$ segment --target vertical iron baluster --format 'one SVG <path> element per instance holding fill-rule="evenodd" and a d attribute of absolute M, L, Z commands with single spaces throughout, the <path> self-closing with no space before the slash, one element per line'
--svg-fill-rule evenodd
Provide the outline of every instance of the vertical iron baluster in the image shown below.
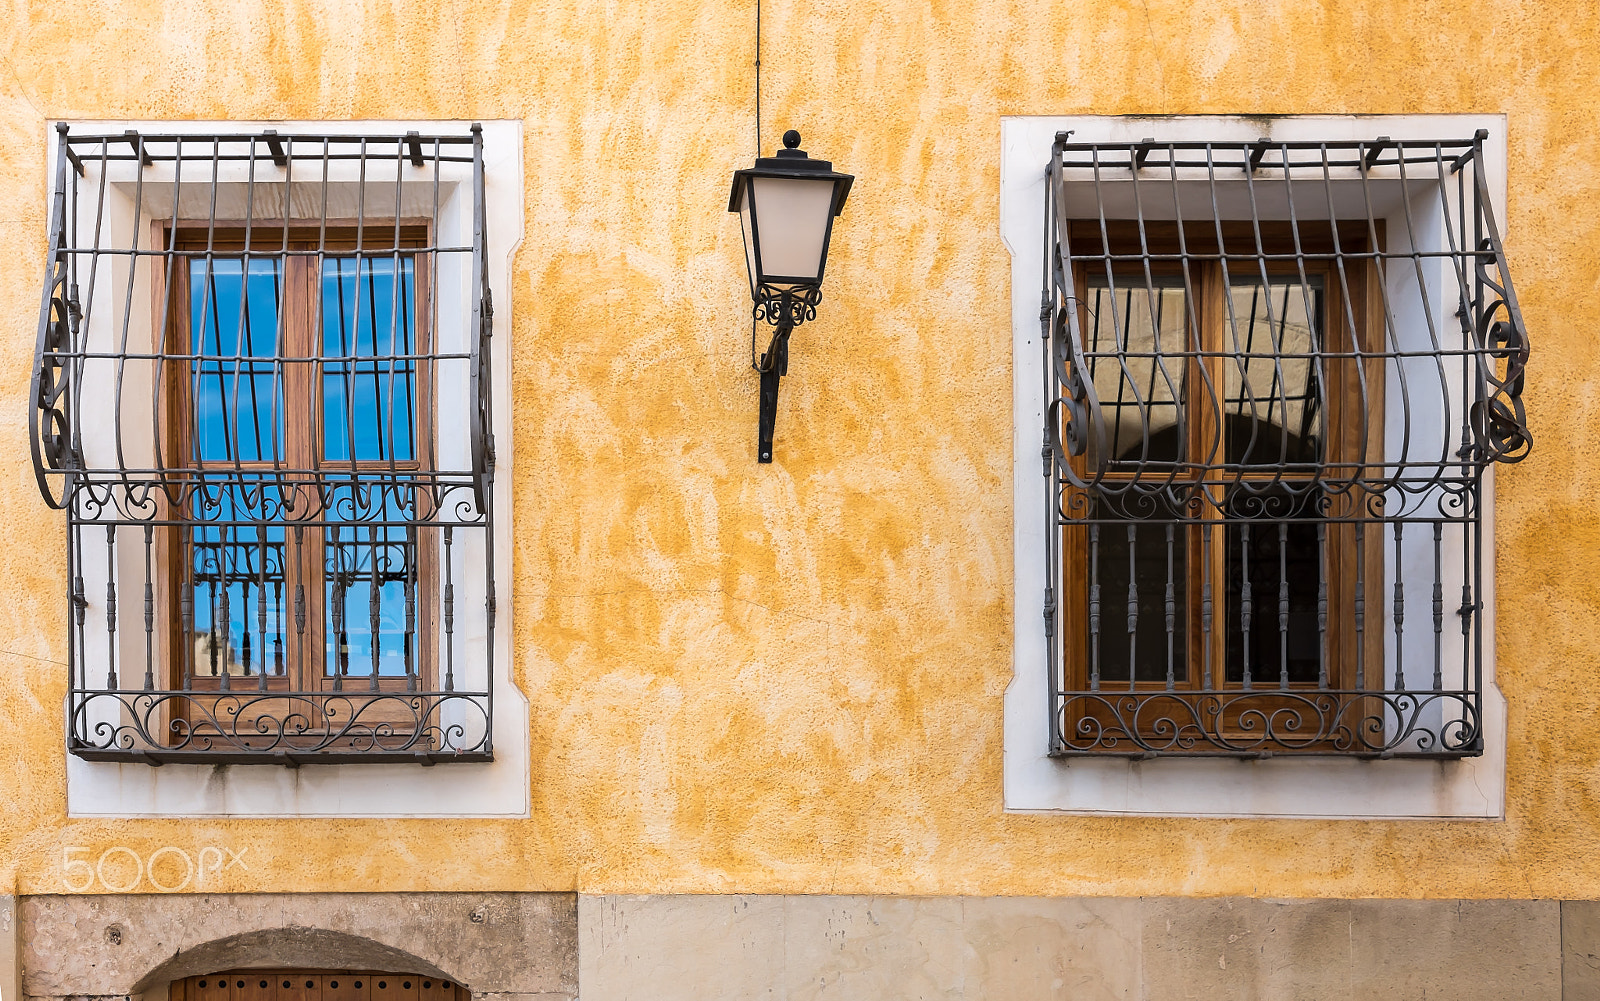
<path fill-rule="evenodd" d="M 229 584 L 227 570 L 227 549 L 228 543 L 224 540 L 224 548 L 219 551 L 218 569 L 220 608 L 220 649 L 214 655 L 214 660 L 220 657 L 221 671 L 219 682 L 220 690 L 227 691 L 231 689 L 231 617 Z"/>
<path fill-rule="evenodd" d="M 1278 598 L 1278 612 L 1280 667 L 1280 690 L 1288 690 L 1289 684 L 1288 645 L 1287 641 L 1289 612 L 1289 590 L 1287 572 L 1288 524 L 1281 521 L 1278 528 L 1280 582 Z"/>
<path fill-rule="evenodd" d="M 1432 683 L 1434 692 L 1442 690 L 1442 633 L 1444 608 L 1442 576 L 1442 536 L 1443 522 L 1435 521 L 1433 527 L 1433 540 L 1434 572 L 1432 602 L 1434 633 L 1434 658 Z"/>
<path fill-rule="evenodd" d="M 69 686 L 81 692 L 88 690 L 85 626 L 86 614 L 88 604 L 82 572 L 82 537 L 81 530 L 69 522 L 67 543 L 69 570 L 72 580 L 69 602 L 70 627 L 69 642 Z"/>
<path fill-rule="evenodd" d="M 208 659 L 211 677 L 218 677 L 219 613 L 217 580 L 215 574 L 210 574 L 211 579 L 207 581 L 208 589 L 209 622 L 208 631 Z"/>
<path fill-rule="evenodd" d="M 1167 573 L 1164 608 L 1167 647 L 1166 654 L 1166 691 L 1173 691 L 1175 687 L 1175 669 L 1174 665 L 1176 612 L 1174 568 L 1174 546 L 1175 526 L 1169 522 L 1166 527 Z"/>
<path fill-rule="evenodd" d="M 1240 559 L 1241 591 L 1241 605 L 1240 609 L 1242 630 L 1242 688 L 1247 691 L 1252 689 L 1252 670 L 1250 656 L 1250 644 L 1253 609 L 1250 575 L 1249 546 L 1250 526 L 1248 521 L 1240 524 L 1241 534 Z"/>
<path fill-rule="evenodd" d="M 296 525 L 294 529 L 296 552 L 296 569 L 294 595 L 294 614 L 296 634 L 295 656 L 300 674 L 299 687 L 311 688 L 309 680 L 305 675 L 310 669 L 306 659 L 305 641 L 306 621 L 306 598 L 304 581 L 306 572 L 304 549 L 304 526 Z M 319 673 L 326 671 L 324 666 L 319 668 Z"/>
<path fill-rule="evenodd" d="M 419 353 L 426 356 L 439 348 L 439 297 L 436 290 L 440 258 L 437 248 L 440 239 L 436 236 L 431 241 L 433 245 L 424 258 L 429 278 L 424 284 L 426 295 L 420 314 L 426 320 L 419 324 Z M 435 468 L 435 408 L 429 407 L 425 416 L 425 425 L 416 429 L 427 468 Z M 432 204 L 431 219 L 440 219 L 441 177 L 440 166 L 441 144 L 436 137 L 434 141 L 431 180 Z"/>
<path fill-rule="evenodd" d="M 1138 601 L 1136 559 L 1136 526 L 1130 522 L 1127 528 L 1129 559 L 1129 581 L 1127 597 L 1127 628 L 1129 639 L 1129 676 L 1128 683 L 1130 692 L 1135 691 L 1137 680 L 1136 668 L 1137 662 L 1136 632 L 1138 617 Z"/>
<path fill-rule="evenodd" d="M 115 526 L 107 526 L 107 587 L 106 616 L 108 635 L 108 660 L 107 689 L 113 691 L 118 688 L 116 668 L 116 654 L 117 640 L 116 629 L 117 601 L 115 581 Z"/>
<path fill-rule="evenodd" d="M 1365 691 L 1365 617 L 1366 613 L 1365 574 L 1365 521 L 1358 520 L 1355 525 L 1355 552 L 1356 574 L 1353 608 L 1354 628 L 1356 638 L 1355 649 L 1355 687 L 1358 692 Z"/>
<path fill-rule="evenodd" d="M 370 667 L 369 690 L 375 691 L 379 690 L 381 603 L 380 554 L 387 551 L 386 546 L 380 550 L 378 526 L 369 526 L 369 538 L 371 543 L 369 597 L 369 635 Z"/>
<path fill-rule="evenodd" d="M 1403 523 L 1396 521 L 1393 526 L 1395 546 L 1394 553 L 1394 562 L 1396 579 L 1393 588 L 1393 606 L 1392 611 L 1395 636 L 1395 659 L 1396 663 L 1395 690 L 1402 692 L 1406 689 L 1403 666 L 1404 655 L 1403 640 L 1404 600 L 1402 539 Z"/>
<path fill-rule="evenodd" d="M 257 527 L 258 538 L 257 601 L 258 648 L 259 653 L 258 688 L 264 692 L 267 687 L 268 666 L 267 655 L 267 593 L 266 578 L 268 554 L 265 522 Z M 261 501 L 265 503 L 265 491 Z"/>
<path fill-rule="evenodd" d="M 144 691 L 154 691 L 153 659 L 154 593 L 153 588 L 152 565 L 153 525 L 146 524 L 144 530 L 144 611 L 145 657 Z"/>
<path fill-rule="evenodd" d="M 1329 686 L 1327 658 L 1328 648 L 1328 590 L 1326 548 L 1326 521 L 1319 521 L 1317 525 L 1318 579 L 1317 608 L 1319 669 L 1318 674 L 1318 690 L 1326 690 Z"/>
<path fill-rule="evenodd" d="M 453 529 L 447 525 L 443 530 L 445 582 L 443 594 L 443 613 L 445 629 L 445 644 L 446 662 L 445 691 L 454 691 L 453 661 L 454 649 L 453 636 L 454 612 L 453 563 L 452 555 Z"/>
<path fill-rule="evenodd" d="M 1041 451 L 1045 491 L 1044 517 L 1045 543 L 1043 554 L 1045 586 L 1042 612 L 1046 639 L 1045 672 L 1050 751 L 1061 747 L 1063 690 L 1070 686 L 1062 665 L 1064 651 L 1057 643 L 1055 631 L 1057 613 L 1056 586 L 1061 580 L 1057 558 L 1061 555 L 1063 527 L 1059 514 L 1064 471 L 1055 467 L 1054 444 L 1061 432 L 1061 422 L 1052 415 L 1052 408 L 1047 405 L 1044 410 L 1045 423 Z M 1042 231 L 1044 243 L 1040 320 L 1041 336 L 1040 342 L 1044 396 L 1047 402 L 1062 398 L 1063 390 L 1052 361 L 1052 340 L 1057 304 L 1065 292 L 1054 283 L 1050 259 L 1054 238 L 1053 212 L 1050 206 L 1053 193 L 1057 155 L 1053 151 L 1047 171 L 1045 221 Z"/>
<path fill-rule="evenodd" d="M 274 675 L 281 678 L 286 676 L 286 668 L 284 656 L 284 625 L 283 620 L 284 604 L 283 600 L 284 574 L 280 573 L 273 583 L 274 659 Z"/>
<path fill-rule="evenodd" d="M 1483 173 L 1482 154 L 1482 141 L 1487 135 L 1486 131 L 1478 129 L 1474 143 L 1473 184 L 1475 210 L 1473 216 L 1474 247 L 1485 247 L 1485 222 L 1493 229 L 1493 220 L 1487 215 L 1491 210 L 1486 194 Z M 1472 524 L 1472 585 L 1478 594 L 1484 593 L 1482 581 L 1482 522 L 1475 518 Z M 1483 659 L 1482 655 L 1483 631 L 1478 629 L 1473 635 L 1472 670 L 1472 693 L 1475 706 L 1481 704 Z M 1486 290 L 1481 269 L 1474 268 L 1475 305 L 1481 310 L 1485 303 Z M 1486 360 L 1479 354 L 1474 387 L 1479 400 L 1487 390 L 1482 370 Z M 1481 481 L 1475 481 L 1471 488 L 1471 511 L 1481 511 L 1482 497 Z M 1470 408 L 1465 415 L 1470 416 Z"/>
<path fill-rule="evenodd" d="M 414 661 L 414 654 L 416 615 L 416 526 L 407 526 L 407 531 L 405 558 L 403 566 L 405 632 L 403 646 L 404 666 L 408 691 L 416 691 L 418 687 Z"/>
<path fill-rule="evenodd" d="M 192 549 L 189 560 L 185 562 L 185 573 L 179 584 L 180 636 L 183 663 L 182 678 L 182 690 L 189 691 L 192 686 L 194 632 L 194 607 L 193 590 L 195 586 L 192 562 Z"/>
<path fill-rule="evenodd" d="M 1100 654 L 1100 587 L 1098 573 L 1099 540 L 1100 525 L 1092 523 L 1089 527 L 1089 544 L 1090 580 L 1088 610 L 1088 619 L 1090 646 L 1090 690 L 1098 692 L 1100 688 L 1101 673 Z"/>
<path fill-rule="evenodd" d="M 240 634 L 242 677 L 248 679 L 252 675 L 254 647 L 249 619 L 251 581 L 247 574 L 247 567 L 241 567 L 240 581 L 241 589 L 241 630 Z"/>
<path fill-rule="evenodd" d="M 1214 613 L 1210 556 L 1213 526 L 1209 521 L 1201 525 L 1202 547 L 1201 627 L 1202 635 L 1203 689 L 1208 690 L 1212 689 L 1212 645 L 1211 641 Z"/>

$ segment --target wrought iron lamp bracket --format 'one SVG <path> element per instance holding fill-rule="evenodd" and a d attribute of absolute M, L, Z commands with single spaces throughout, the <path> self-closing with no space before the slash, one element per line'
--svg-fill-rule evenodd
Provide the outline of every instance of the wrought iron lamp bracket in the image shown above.
<path fill-rule="evenodd" d="M 787 374 L 788 346 L 790 335 L 796 326 L 815 317 L 821 294 L 819 287 L 791 288 L 775 288 L 763 285 L 759 289 L 752 316 L 758 321 L 764 321 L 774 328 L 766 349 L 757 356 L 755 340 L 752 336 L 752 366 L 761 376 L 759 425 L 758 430 L 758 462 L 770 464 L 780 378 Z"/>

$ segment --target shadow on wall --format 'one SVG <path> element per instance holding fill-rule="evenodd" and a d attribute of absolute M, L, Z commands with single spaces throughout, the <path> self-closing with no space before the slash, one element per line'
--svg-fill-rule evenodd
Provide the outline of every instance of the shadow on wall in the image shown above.
<path fill-rule="evenodd" d="M 169 982 L 225 970 L 259 967 L 363 970 L 382 969 L 455 980 L 453 974 L 404 951 L 364 937 L 309 927 L 288 927 L 255 931 L 214 940 L 177 953 L 142 977 L 132 990 L 136 994 L 164 987 Z M 164 995 L 158 990 L 154 1001 L 162 1001 Z"/>

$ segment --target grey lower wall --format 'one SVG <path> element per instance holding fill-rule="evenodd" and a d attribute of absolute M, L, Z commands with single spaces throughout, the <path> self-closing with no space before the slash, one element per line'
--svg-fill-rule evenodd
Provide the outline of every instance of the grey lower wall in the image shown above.
<path fill-rule="evenodd" d="M 1562 947 L 1563 997 L 1572 1001 L 1600 1001 L 1600 901 L 1564 901 L 1561 906 Z"/>
<path fill-rule="evenodd" d="M 1588 925 L 1589 972 L 1573 972 L 1563 990 L 1563 905 L 1556 901 L 1460 901 L 1063 898 L 899 898 L 822 896 L 585 896 L 579 899 L 580 981 L 583 1001 L 682 1001 L 721 998 L 805 1001 L 812 999 L 1039 999 L 1172 1001 L 1180 999 L 1290 1001 L 1450 998 L 1454 1001 L 1596 999 L 1600 922 Z M 1566 956 L 1582 951 L 1569 941 Z"/>
<path fill-rule="evenodd" d="M 794 895 L 581 896 L 551 893 L 246 894 L 0 897 L 0 999 L 123 997 L 145 991 L 157 1001 L 167 980 L 238 967 L 287 965 L 401 970 L 441 976 L 466 984 L 484 1001 L 650 1001 L 861 999 L 883 1001 L 1260 999 L 1301 1001 L 1406 999 L 1600 1001 L 1600 901 L 1267 900 L 1243 898 L 943 898 Z M 5 975 L 21 961 L 23 998 Z"/>

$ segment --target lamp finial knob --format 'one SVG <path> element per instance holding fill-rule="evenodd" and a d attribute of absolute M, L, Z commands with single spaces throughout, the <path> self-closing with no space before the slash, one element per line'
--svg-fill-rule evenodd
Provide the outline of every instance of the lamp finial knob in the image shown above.
<path fill-rule="evenodd" d="M 794 149 L 798 147 L 801 141 L 801 135 L 797 130 L 789 129 L 783 135 L 782 140 L 786 149 Z"/>

